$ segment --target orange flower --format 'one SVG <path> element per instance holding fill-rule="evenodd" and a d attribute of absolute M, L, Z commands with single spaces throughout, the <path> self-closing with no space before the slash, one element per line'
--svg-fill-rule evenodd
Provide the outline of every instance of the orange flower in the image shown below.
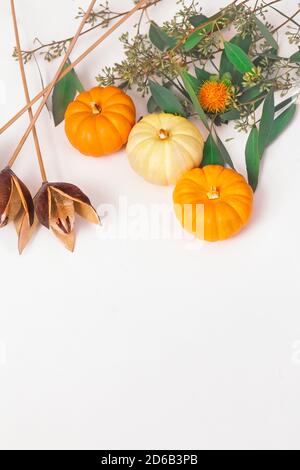
<path fill-rule="evenodd" d="M 223 82 L 213 81 L 206 81 L 202 86 L 199 91 L 198 98 L 201 105 L 205 111 L 213 113 L 220 113 L 225 111 L 229 104 L 231 96 L 230 86 Z"/>

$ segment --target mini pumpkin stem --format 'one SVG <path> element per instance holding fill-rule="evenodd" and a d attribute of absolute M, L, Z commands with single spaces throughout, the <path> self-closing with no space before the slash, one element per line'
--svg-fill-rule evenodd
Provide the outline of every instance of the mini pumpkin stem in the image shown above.
<path fill-rule="evenodd" d="M 102 110 L 100 105 L 95 102 L 93 102 L 91 103 L 92 113 L 96 115 L 101 113 Z"/>
<path fill-rule="evenodd" d="M 208 199 L 213 200 L 219 199 L 220 197 L 220 193 L 216 186 L 211 186 L 211 188 L 209 192 L 207 194 Z"/>
<path fill-rule="evenodd" d="M 161 140 L 164 140 L 168 139 L 170 135 L 168 131 L 164 129 L 160 129 L 159 132 L 159 136 Z"/>

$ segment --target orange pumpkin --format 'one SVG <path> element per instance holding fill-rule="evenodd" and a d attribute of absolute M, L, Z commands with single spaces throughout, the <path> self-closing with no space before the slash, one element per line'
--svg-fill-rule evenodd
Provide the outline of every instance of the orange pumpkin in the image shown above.
<path fill-rule="evenodd" d="M 99 157 L 113 153 L 118 151 L 127 143 L 130 132 L 135 123 L 136 117 L 136 113 L 135 106 L 131 98 L 121 90 L 112 86 L 103 88 L 99 87 L 93 88 L 89 91 L 81 93 L 77 96 L 76 100 L 69 104 L 65 114 L 65 128 L 66 134 L 71 144 L 83 154 L 95 157 Z"/>
<path fill-rule="evenodd" d="M 252 212 L 253 202 L 253 191 L 246 181 L 244 177 L 235 171 L 218 165 L 210 165 L 202 168 L 193 169 L 184 174 L 178 182 L 175 189 L 173 197 L 175 208 L 175 212 L 177 217 L 185 229 L 192 233 L 198 238 L 213 242 L 227 239 L 238 233 L 248 222 Z"/>

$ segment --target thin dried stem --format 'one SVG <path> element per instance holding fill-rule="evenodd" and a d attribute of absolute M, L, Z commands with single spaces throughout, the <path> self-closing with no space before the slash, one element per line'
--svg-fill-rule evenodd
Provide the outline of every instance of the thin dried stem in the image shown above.
<path fill-rule="evenodd" d="M 37 47 L 30 50 L 22 50 L 22 54 L 28 54 L 32 55 L 39 52 L 48 47 L 52 47 L 56 45 L 63 45 L 71 41 L 73 38 L 72 36 L 64 39 L 59 40 L 44 44 L 42 43 Z M 106 18 L 104 20 L 97 24 L 89 28 L 82 32 L 80 36 L 85 35 L 95 30 L 100 28 L 104 28 L 107 23 Z M 129 10 L 121 12 L 115 12 L 111 11 L 112 16 L 109 18 L 109 22 L 116 20 L 128 14 Z M 145 11 L 149 7 L 156 5 L 163 0 L 149 0 L 149 4 L 145 6 L 142 6 L 138 9 Z"/>
<path fill-rule="evenodd" d="M 286 25 L 290 22 L 292 22 L 296 24 L 299 28 L 299 23 L 293 21 L 295 17 L 299 15 L 300 11 L 300 7 L 291 17 L 289 17 L 283 13 L 281 11 L 280 13 L 281 15 L 287 18 L 286 21 L 276 28 L 272 30 L 272 34 L 273 34 Z M 274 9 L 277 11 L 280 11 L 276 9 Z"/>
<path fill-rule="evenodd" d="M 9 168 L 13 165 L 24 145 L 34 126 L 42 111 L 56 83 L 59 79 L 64 68 L 76 44 L 80 34 L 97 0 L 92 0 L 92 1 L 84 16 L 80 25 L 65 55 L 63 60 L 60 65 L 54 78 L 50 84 L 47 90 L 41 103 L 24 135 L 20 141 L 8 164 Z M 30 106 L 28 103 L 28 109 Z"/>
<path fill-rule="evenodd" d="M 118 28 L 124 23 L 138 10 L 149 0 L 141 0 L 129 13 L 122 18 L 116 23 L 108 30 L 94 43 L 72 63 L 63 71 L 59 74 L 59 80 L 65 76 L 84 59 L 90 53 L 95 49 L 107 38 Z M 6 130 L 28 110 L 32 106 L 42 97 L 46 95 L 48 92 L 51 93 L 50 84 L 37 95 L 11 119 L 0 129 L 0 135 Z M 44 97 L 45 102 L 48 101 Z"/>
<path fill-rule="evenodd" d="M 30 98 L 28 86 L 25 71 L 21 48 L 20 40 L 16 15 L 14 0 L 11 0 L 11 10 L 16 42 L 16 46 L 23 85 L 25 95 L 27 104 L 30 103 Z M 32 129 L 32 132 L 35 146 L 41 175 L 43 182 L 47 182 L 47 178 L 44 164 L 41 151 L 39 140 L 35 124 Z M 33 120 L 33 112 L 31 106 L 28 110 L 29 117 L 31 123 Z"/>

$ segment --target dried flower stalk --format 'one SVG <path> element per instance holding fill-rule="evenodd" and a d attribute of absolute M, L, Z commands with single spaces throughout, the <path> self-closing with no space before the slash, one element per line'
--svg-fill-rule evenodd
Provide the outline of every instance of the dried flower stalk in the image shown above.
<path fill-rule="evenodd" d="M 92 223 L 99 224 L 100 220 L 98 215 L 87 196 L 76 186 L 66 183 L 48 183 L 38 137 L 34 122 L 34 118 L 31 107 L 29 109 L 29 115 L 33 133 L 36 150 L 43 182 L 42 187 L 34 199 L 34 204 L 37 216 L 35 216 L 32 200 L 28 195 L 28 190 L 23 188 L 23 198 L 27 204 L 23 204 L 23 210 L 20 214 L 20 204 L 22 184 L 9 169 L 6 170 L 0 174 L 0 225 L 6 225 L 10 219 L 16 219 L 16 224 L 19 235 L 19 252 L 21 253 L 30 239 L 39 222 L 46 227 L 51 229 L 56 236 L 70 251 L 74 251 L 75 239 L 74 223 L 75 221 L 75 211 L 77 213 Z M 30 100 L 21 48 L 14 4 L 14 0 L 11 0 L 11 8 L 16 40 L 16 47 L 19 59 L 20 69 L 27 104 Z"/>

